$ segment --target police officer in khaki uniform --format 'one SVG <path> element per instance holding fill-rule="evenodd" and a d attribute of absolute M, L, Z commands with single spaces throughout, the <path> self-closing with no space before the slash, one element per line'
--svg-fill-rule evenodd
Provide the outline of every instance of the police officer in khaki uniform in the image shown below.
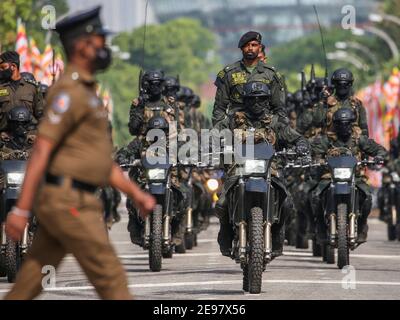
<path fill-rule="evenodd" d="M 19 53 L 12 51 L 7 51 L 0 55 L 0 131 L 5 131 L 7 126 L 7 119 L 6 114 L 13 108 L 17 106 L 24 106 L 28 108 L 33 116 L 32 123 L 37 125 L 43 114 L 43 98 L 39 88 L 39 84 L 32 79 L 22 77 L 19 71 L 20 61 Z"/>
<path fill-rule="evenodd" d="M 107 32 L 103 29 L 99 15 L 101 6 L 92 10 L 79 13 L 65 18 L 57 23 L 56 30 L 59 33 L 69 61 L 69 65 L 65 73 L 49 92 L 46 110 L 38 131 L 38 135 L 27 170 L 21 194 L 16 206 L 10 212 L 7 220 L 6 229 L 8 236 L 14 240 L 19 240 L 33 208 L 39 222 L 39 227 L 31 248 L 16 279 L 16 283 L 5 299 L 32 299 L 42 292 L 42 267 L 48 265 L 57 267 L 68 252 L 73 254 L 102 299 L 131 299 L 124 270 L 109 242 L 103 218 L 101 202 L 95 196 L 96 188 L 110 185 L 122 191 L 132 198 L 142 215 L 146 216 L 153 208 L 155 204 L 153 197 L 144 193 L 134 184 L 125 178 L 121 170 L 111 159 L 112 146 L 108 128 L 107 113 L 96 94 L 96 83 L 93 76 L 97 71 L 106 69 L 111 64 L 111 52 L 105 45 L 105 36 Z"/>
<path fill-rule="evenodd" d="M 250 31 L 242 36 L 239 42 L 238 46 L 242 51 L 243 59 L 225 67 L 223 70 L 218 73 L 215 83 L 217 89 L 212 119 L 214 127 L 221 129 L 225 118 L 239 110 L 243 109 L 243 101 L 244 85 L 251 81 L 256 81 L 266 83 L 271 89 L 271 106 L 275 113 L 280 113 L 284 118 L 286 114 L 285 107 L 285 82 L 282 76 L 272 67 L 264 63 L 259 57 L 262 47 L 262 36 L 259 32 Z"/>

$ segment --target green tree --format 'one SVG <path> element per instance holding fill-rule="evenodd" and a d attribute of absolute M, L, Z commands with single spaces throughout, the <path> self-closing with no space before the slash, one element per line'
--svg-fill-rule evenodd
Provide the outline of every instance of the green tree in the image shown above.
<path fill-rule="evenodd" d="M 143 58 L 143 39 L 144 31 L 143 27 L 135 30 L 129 33 L 123 33 L 114 39 L 114 44 L 119 46 L 122 51 L 127 51 L 131 53 L 131 63 L 141 66 L 144 70 L 153 69 L 162 69 L 168 74 L 172 75 L 179 74 L 181 78 L 186 85 L 199 85 L 208 79 L 210 74 L 215 74 L 218 70 L 219 66 L 216 60 L 214 53 L 216 49 L 216 41 L 213 33 L 201 25 L 200 21 L 186 18 L 181 18 L 158 25 L 152 25 L 147 27 L 145 49 Z"/>
<path fill-rule="evenodd" d="M 125 145 L 132 139 L 129 133 L 128 126 L 130 106 L 133 98 L 138 96 L 138 80 L 140 71 L 139 67 L 123 61 L 116 58 L 111 68 L 106 72 L 98 76 L 98 79 L 103 87 L 109 88 L 114 102 L 114 115 L 113 126 L 115 135 L 114 143 L 120 146 Z"/>
<path fill-rule="evenodd" d="M 49 4 L 55 7 L 58 17 L 68 11 L 66 0 L 0 0 L 0 50 L 9 50 L 14 49 L 17 35 L 17 21 L 20 17 L 26 25 L 28 36 L 33 36 L 41 48 L 43 47 L 45 38 L 47 31 L 42 29 L 41 24 L 42 19 L 41 8 L 44 6 Z"/>

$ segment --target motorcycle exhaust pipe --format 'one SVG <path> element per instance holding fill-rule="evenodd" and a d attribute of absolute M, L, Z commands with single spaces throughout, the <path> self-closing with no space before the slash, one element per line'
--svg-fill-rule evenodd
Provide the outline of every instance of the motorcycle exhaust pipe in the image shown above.
<path fill-rule="evenodd" d="M 145 249 L 147 249 L 149 245 L 150 240 L 151 228 L 150 222 L 150 218 L 148 215 L 145 220 Z"/>
<path fill-rule="evenodd" d="M 397 211 L 395 206 L 392 206 L 391 210 L 392 216 L 392 223 L 394 226 L 397 225 Z"/>
<path fill-rule="evenodd" d="M 349 216 L 349 238 L 351 245 L 355 245 L 356 241 L 356 236 L 357 238 L 356 231 L 356 215 L 353 213 L 352 212 Z"/>
<path fill-rule="evenodd" d="M 336 216 L 335 214 L 331 214 L 330 217 L 330 241 L 331 245 L 335 245 L 336 243 L 337 230 L 336 221 Z"/>
<path fill-rule="evenodd" d="M 29 224 L 27 224 L 24 230 L 23 237 L 22 236 L 21 246 L 22 254 L 26 254 L 28 247 L 28 232 Z"/>
<path fill-rule="evenodd" d="M 272 226 L 270 222 L 267 222 L 264 228 L 264 235 L 265 253 L 265 258 L 267 261 L 271 261 L 272 257 L 272 241 L 271 226 Z"/>
<path fill-rule="evenodd" d="M 191 233 L 193 228 L 193 210 L 190 206 L 190 208 L 188 208 L 187 213 L 187 224 L 186 229 L 187 233 Z"/>
<path fill-rule="evenodd" d="M 247 240 L 247 236 L 246 229 L 247 225 L 246 222 L 240 222 L 239 227 L 239 256 L 240 260 L 242 263 L 246 262 L 246 254 Z"/>
<path fill-rule="evenodd" d="M 6 243 L 7 239 L 5 230 L 5 223 L 3 223 L 1 227 L 1 248 L 2 252 L 4 248 L 5 251 Z"/>

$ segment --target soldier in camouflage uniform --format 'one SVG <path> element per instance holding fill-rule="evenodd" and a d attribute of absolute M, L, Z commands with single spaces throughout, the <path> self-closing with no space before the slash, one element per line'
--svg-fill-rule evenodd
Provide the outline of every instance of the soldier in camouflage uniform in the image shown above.
<path fill-rule="evenodd" d="M 374 159 L 377 164 L 382 163 L 387 154 L 386 150 L 374 141 L 370 139 L 365 135 L 359 135 L 354 133 L 353 126 L 357 116 L 353 109 L 347 108 L 341 108 L 334 113 L 332 120 L 333 126 L 330 134 L 316 136 L 312 141 L 312 148 L 313 156 L 318 161 L 327 157 L 333 157 L 343 155 L 353 155 L 361 162 L 365 156 L 375 157 Z M 360 216 L 358 222 L 359 231 L 357 242 L 362 243 L 366 241 L 368 229 L 367 220 L 371 210 L 372 202 L 371 188 L 368 184 L 368 179 L 365 174 L 365 169 L 358 168 L 356 174 L 356 184 L 360 191 Z M 320 180 L 318 187 L 314 190 L 312 195 L 313 209 L 317 219 L 318 240 L 322 243 L 325 239 L 325 232 L 326 228 L 323 215 L 324 202 L 326 199 L 325 191 L 331 183 L 331 175 L 327 167 L 322 167 L 319 174 Z"/>
<path fill-rule="evenodd" d="M 285 117 L 285 83 L 280 74 L 272 67 L 266 64 L 258 58 L 262 46 L 261 44 L 262 36 L 257 32 L 250 31 L 241 37 L 238 47 L 242 50 L 243 55 L 243 59 L 225 67 L 223 70 L 218 73 L 215 83 L 217 90 L 212 118 L 213 126 L 218 129 L 223 129 L 222 125 L 225 123 L 225 119 L 236 112 L 244 109 L 243 98 L 243 92 L 245 84 L 252 81 L 258 81 L 267 84 L 271 89 L 271 99 L 270 108 Z"/>
<path fill-rule="evenodd" d="M 334 87 L 335 94 L 328 97 L 326 102 L 319 103 L 313 115 L 313 126 L 323 128 L 323 134 L 329 134 L 333 132 L 333 114 L 341 108 L 346 107 L 353 110 L 356 116 L 353 126 L 354 133 L 360 135 L 369 136 L 367 116 L 366 110 L 359 99 L 352 95 L 352 88 L 354 81 L 353 74 L 348 70 L 343 68 L 335 71 L 332 76 L 332 84 Z"/>
<path fill-rule="evenodd" d="M 24 106 L 29 109 L 32 116 L 32 124 L 36 127 L 43 115 L 43 109 L 44 107 L 42 94 L 39 90 L 39 84 L 33 79 L 26 79 L 22 77 L 19 71 L 20 65 L 20 58 L 17 52 L 11 51 L 7 51 L 0 55 L 0 132 L 7 130 L 7 112 L 17 106 Z M 35 134 L 34 130 L 31 130 L 33 134 Z"/>
<path fill-rule="evenodd" d="M 244 133 L 243 139 L 244 143 L 249 129 L 254 129 L 255 144 L 264 142 L 274 145 L 277 150 L 287 147 L 296 146 L 297 153 L 303 156 L 309 154 L 309 147 L 307 141 L 297 132 L 287 125 L 287 119 L 272 113 L 270 103 L 272 96 L 271 90 L 266 83 L 253 81 L 244 85 L 243 100 L 246 111 L 236 111 L 230 118 L 226 118 L 224 126 L 232 131 L 236 129 L 242 129 Z M 220 246 L 221 253 L 226 256 L 230 256 L 233 237 L 233 230 L 230 224 L 226 197 L 230 188 L 236 184 L 238 178 L 235 174 L 235 164 L 228 166 L 226 172 L 226 179 L 218 202 L 216 206 L 216 214 L 220 220 L 220 231 L 218 235 L 218 242 Z M 276 257 L 282 254 L 284 232 L 283 227 L 285 220 L 283 212 L 281 222 L 272 226 L 273 240 L 273 256 Z M 280 169 L 277 163 L 272 164 L 273 184 L 280 191 L 279 198 L 280 210 L 285 201 L 287 193 L 285 186 L 278 173 Z"/>
<path fill-rule="evenodd" d="M 18 155 L 24 153 L 29 156 L 32 147 L 36 139 L 36 135 L 29 134 L 29 130 L 32 124 L 32 115 L 29 110 L 29 109 L 24 106 L 18 106 L 13 108 L 7 113 L 7 117 L 8 125 L 7 124 L 8 131 L 1 133 L 0 138 L 0 148 L 1 160 L 11 160 L 15 159 Z"/>
<path fill-rule="evenodd" d="M 178 132 L 177 130 L 183 128 L 182 118 L 175 98 L 171 95 L 167 97 L 162 94 L 164 89 L 165 79 L 163 71 L 147 71 L 142 78 L 142 87 L 145 93 L 145 99 L 141 98 L 135 99 L 130 109 L 129 129 L 131 134 L 136 137 L 129 145 L 118 152 L 116 156 L 117 161 L 121 163 L 143 158 L 149 145 L 145 138 L 148 131 L 148 124 L 150 119 L 157 115 L 164 117 L 170 125 L 170 129 L 168 134 L 172 135 L 173 140 L 177 136 Z M 129 213 L 129 220 L 128 229 L 133 243 L 140 245 L 142 244 L 142 225 L 138 218 L 136 211 L 131 201 L 127 201 L 127 208 Z M 145 181 L 140 168 L 132 168 L 129 173 L 130 178 L 140 183 Z M 177 172 L 173 173 L 172 182 L 175 187 L 181 189 L 181 184 Z M 175 232 L 173 236 L 174 244 L 179 245 L 183 237 L 180 233 Z M 178 125 L 174 128 L 171 124 L 176 121 Z M 178 229 L 175 226 L 174 230 Z"/>

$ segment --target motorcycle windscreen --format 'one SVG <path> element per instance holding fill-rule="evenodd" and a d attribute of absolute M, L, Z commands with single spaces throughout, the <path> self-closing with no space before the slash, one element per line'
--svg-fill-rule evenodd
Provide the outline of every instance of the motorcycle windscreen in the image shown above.
<path fill-rule="evenodd" d="M 171 166 L 170 162 L 170 159 L 166 158 L 161 162 L 156 162 L 156 159 L 147 159 L 147 157 L 144 157 L 142 160 L 142 164 L 144 168 L 149 169 L 164 169 L 168 170 Z"/>
<path fill-rule="evenodd" d="M 235 151 L 235 157 L 238 156 L 244 160 L 270 160 L 274 157 L 275 153 L 275 150 L 273 146 L 269 144 L 265 143 L 260 143 L 262 144 L 251 145 L 247 145 L 245 144 L 241 146 L 241 153 L 236 150 Z"/>
<path fill-rule="evenodd" d="M 3 174 L 12 173 L 24 173 L 26 169 L 26 167 L 27 161 L 11 160 L 0 161 L 0 169 Z"/>
<path fill-rule="evenodd" d="M 266 193 L 268 190 L 268 185 L 267 181 L 263 178 L 249 178 L 246 182 L 245 189 L 247 192 Z"/>
<path fill-rule="evenodd" d="M 358 162 L 356 158 L 352 156 L 340 156 L 338 157 L 332 157 L 327 159 L 328 165 L 332 168 L 350 168 L 354 169 L 357 165 Z"/>

